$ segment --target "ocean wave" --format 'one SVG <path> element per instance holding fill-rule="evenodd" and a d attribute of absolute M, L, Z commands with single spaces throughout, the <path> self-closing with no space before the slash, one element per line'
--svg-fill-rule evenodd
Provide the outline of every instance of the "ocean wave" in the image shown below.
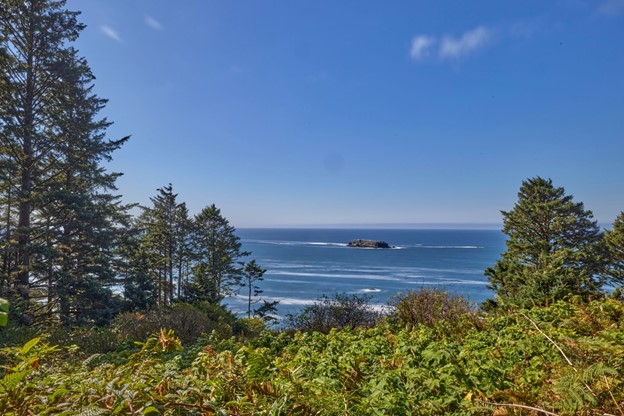
<path fill-rule="evenodd" d="M 414 247 L 416 248 L 431 249 L 481 249 L 485 248 L 483 246 L 465 245 L 420 245 Z"/>
<path fill-rule="evenodd" d="M 276 271 L 268 273 L 271 275 L 296 276 L 309 277 L 314 277 L 346 279 L 354 279 L 377 280 L 396 281 L 401 280 L 394 277 L 388 276 L 357 274 L 326 273 L 293 272 L 287 271 Z"/>
<path fill-rule="evenodd" d="M 360 292 L 367 293 L 378 293 L 382 291 L 381 289 L 377 288 L 366 288 L 359 290 Z"/>
<path fill-rule="evenodd" d="M 349 245 L 347 243 L 327 242 L 303 241 L 290 241 L 268 240 L 253 240 L 245 239 L 241 241 L 244 243 L 250 243 L 271 245 L 288 246 L 305 246 L 328 247 L 346 247 Z"/>
<path fill-rule="evenodd" d="M 414 284 L 430 285 L 433 286 L 435 285 L 440 286 L 463 285 L 477 285 L 484 286 L 488 285 L 488 281 L 468 280 L 446 279 L 442 278 L 438 280 L 418 281 L 408 281 L 405 283 Z"/>
<path fill-rule="evenodd" d="M 332 242 L 304 241 L 270 240 L 242 239 L 242 243 L 249 243 L 282 246 L 299 246 L 322 247 L 345 248 L 350 246 L 346 243 Z M 483 246 L 473 245 L 435 245 L 413 244 L 402 244 L 398 245 L 391 245 L 390 249 L 396 250 L 415 249 L 483 249 Z"/>
<path fill-rule="evenodd" d="M 332 275 L 350 274 L 379 276 L 388 275 L 401 278 L 416 278 L 446 274 L 477 275 L 482 273 L 482 270 L 477 269 L 421 267 L 381 266 L 368 266 L 358 267 L 353 265 L 325 264 L 326 263 L 315 264 L 291 262 L 274 262 L 268 261 L 261 264 L 268 270 L 267 275 L 289 273 L 306 273 L 319 274 L 319 272 L 325 272 Z"/>
<path fill-rule="evenodd" d="M 288 297 L 271 296 L 267 296 L 262 298 L 268 301 L 279 301 L 280 304 L 285 305 L 302 305 L 300 306 L 312 305 L 318 301 L 315 299 L 298 298 Z"/>

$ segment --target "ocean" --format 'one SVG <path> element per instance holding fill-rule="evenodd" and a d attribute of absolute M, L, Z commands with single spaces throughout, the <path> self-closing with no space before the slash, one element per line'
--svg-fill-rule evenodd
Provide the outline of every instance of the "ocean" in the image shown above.
<path fill-rule="evenodd" d="M 278 313 L 281 317 L 295 312 L 319 299 L 323 295 L 331 296 L 336 293 L 365 294 L 371 296 L 371 304 L 380 308 L 399 293 L 426 288 L 437 288 L 460 295 L 475 303 L 480 303 L 494 295 L 487 287 L 487 279 L 483 273 L 486 268 L 493 265 L 505 249 L 505 236 L 497 230 L 392 229 L 238 229 L 237 233 L 241 239 L 244 250 L 252 252 L 250 259 L 255 259 L 266 271 L 263 281 L 259 283 L 264 300 L 279 300 Z M 369 239 L 386 241 L 393 249 L 369 249 L 348 247 L 347 243 L 354 239 Z M 230 307 L 239 313 L 246 309 L 246 298 L 242 295 L 226 300 Z"/>

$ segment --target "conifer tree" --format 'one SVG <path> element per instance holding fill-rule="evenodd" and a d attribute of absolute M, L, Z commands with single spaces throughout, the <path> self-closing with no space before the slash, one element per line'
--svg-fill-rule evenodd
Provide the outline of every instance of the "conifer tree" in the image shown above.
<path fill-rule="evenodd" d="M 177 194 L 173 193 L 173 188 L 171 184 L 159 189 L 156 196 L 151 198 L 152 206 L 143 208 L 143 212 L 139 218 L 139 226 L 143 231 L 141 236 L 143 249 L 146 250 L 151 273 L 157 289 L 156 294 L 157 303 L 166 305 L 174 302 L 181 294 L 180 285 L 189 267 L 191 254 L 189 246 L 189 235 L 191 231 L 191 223 L 188 217 L 188 211 L 185 204 L 177 202 Z"/>
<path fill-rule="evenodd" d="M 119 174 L 106 172 L 102 165 L 127 140 L 109 141 L 103 136 L 110 123 L 97 117 L 106 102 L 92 93 L 94 78 L 86 62 L 71 45 L 85 26 L 76 21 L 77 13 L 64 9 L 65 1 L 37 0 L 0 0 L 0 85 L 0 141 L 1 159 L 11 167 L 9 177 L 2 181 L 5 186 L 4 256 L 3 267 L 12 289 L 30 309 L 30 313 L 21 315 L 27 320 L 42 312 L 44 316 L 59 313 L 62 321 L 68 323 L 84 320 L 101 322 L 100 318 L 108 314 L 113 298 L 109 287 L 115 283 L 112 260 L 120 223 L 126 220 L 126 209 L 111 192 L 115 190 L 114 183 Z"/>
<path fill-rule="evenodd" d="M 582 203 L 573 202 L 573 196 L 565 194 L 564 188 L 554 187 L 551 180 L 537 177 L 523 181 L 518 196 L 518 201 L 510 212 L 502 211 L 504 222 L 503 232 L 509 237 L 506 243 L 507 250 L 493 268 L 488 268 L 485 273 L 489 278 L 491 288 L 497 291 L 498 298 L 503 302 L 523 306 L 547 304 L 570 294 L 588 295 L 599 290 L 603 282 L 600 276 L 601 266 L 596 250 L 601 237 L 597 224 L 592 219 L 592 211 L 585 210 Z"/>
<path fill-rule="evenodd" d="M 32 214 L 39 189 L 37 181 L 39 173 L 54 147 L 48 134 L 54 128 L 49 119 L 60 108 L 53 91 L 63 81 L 58 64 L 68 42 L 75 41 L 83 27 L 76 19 L 77 13 L 63 9 L 65 1 L 35 0 L 18 1 L 2 0 L 0 4 L 0 47 L 2 58 L 0 101 L 3 131 L 0 136 L 5 154 L 14 163 L 16 171 L 16 194 L 18 209 L 17 227 L 15 231 L 16 241 L 16 274 L 13 285 L 24 300 L 29 300 L 32 242 Z"/>
<path fill-rule="evenodd" d="M 620 285 L 624 284 L 624 212 L 621 212 L 614 221 L 612 230 L 607 230 L 604 237 L 607 254 L 607 262 L 606 273 L 612 283 Z"/>
<path fill-rule="evenodd" d="M 225 296 L 232 294 L 240 284 L 243 263 L 242 258 L 250 254 L 242 250 L 242 245 L 234 227 L 230 225 L 228 220 L 220 214 L 222 213 L 214 204 L 203 209 L 199 214 L 195 216 L 193 238 L 195 257 L 193 272 L 193 280 L 189 285 L 187 291 L 187 299 L 191 301 L 207 301 L 218 304 Z"/>
<path fill-rule="evenodd" d="M 247 289 L 247 315 L 250 319 L 252 315 L 252 303 L 258 303 L 253 299 L 264 293 L 256 283 L 263 281 L 266 270 L 261 268 L 256 262 L 255 259 L 245 264 L 242 272 L 241 287 Z"/>
<path fill-rule="evenodd" d="M 279 301 L 269 301 L 260 298 L 263 292 L 258 283 L 264 281 L 264 274 L 267 271 L 257 264 L 256 259 L 246 263 L 242 271 L 241 288 L 246 288 L 247 304 L 247 318 L 256 317 L 266 321 L 275 320 L 275 318 L 270 315 L 276 312 Z M 260 303 L 262 304 L 255 308 L 251 306 Z"/>
<path fill-rule="evenodd" d="M 156 286 L 151 269 L 150 256 L 149 252 L 144 245 L 144 240 L 137 235 L 142 231 L 139 227 L 132 225 L 127 228 L 119 248 L 117 271 L 123 282 L 123 291 L 124 301 L 123 309 L 128 311 L 139 310 L 146 310 L 155 306 L 157 302 L 156 298 L 157 296 Z"/>
<path fill-rule="evenodd" d="M 176 207 L 175 216 L 175 222 L 174 235 L 176 248 L 174 254 L 174 262 L 177 268 L 177 299 L 181 299 L 183 295 L 182 290 L 188 282 L 193 254 L 191 238 L 192 238 L 193 220 L 190 218 L 188 209 L 183 201 Z"/>

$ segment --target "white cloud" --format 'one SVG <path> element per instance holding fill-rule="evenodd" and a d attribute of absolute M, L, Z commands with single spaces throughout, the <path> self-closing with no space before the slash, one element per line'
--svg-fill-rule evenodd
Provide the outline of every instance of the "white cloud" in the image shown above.
<path fill-rule="evenodd" d="M 145 23 L 151 28 L 155 30 L 161 30 L 162 28 L 162 26 L 160 22 L 154 18 L 148 15 L 146 15 L 145 18 Z"/>
<path fill-rule="evenodd" d="M 121 43 L 123 41 L 119 35 L 114 29 L 109 26 L 105 25 L 101 25 L 100 28 L 103 34 L 108 37 L 116 41 Z"/>
<path fill-rule="evenodd" d="M 597 11 L 598 14 L 608 16 L 616 16 L 623 12 L 624 12 L 624 0 L 605 0 L 599 7 Z"/>
<path fill-rule="evenodd" d="M 458 58 L 482 48 L 487 45 L 487 44 L 491 38 L 491 31 L 482 25 L 472 30 L 466 32 L 458 39 L 452 37 L 448 35 L 443 37 L 440 44 L 439 55 L 441 59 L 450 58 Z"/>
<path fill-rule="evenodd" d="M 424 35 L 420 35 L 413 38 L 411 47 L 410 52 L 410 57 L 415 60 L 419 60 L 427 56 L 430 48 L 436 41 L 434 37 Z"/>

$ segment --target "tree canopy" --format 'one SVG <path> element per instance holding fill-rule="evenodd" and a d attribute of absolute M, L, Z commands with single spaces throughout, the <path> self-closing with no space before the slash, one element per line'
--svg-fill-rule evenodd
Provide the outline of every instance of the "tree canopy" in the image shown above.
<path fill-rule="evenodd" d="M 607 264 L 606 273 L 611 283 L 620 285 L 624 284 L 624 212 L 621 212 L 615 220 L 613 224 L 613 229 L 605 231 L 605 241 L 606 255 L 608 260 Z"/>
<path fill-rule="evenodd" d="M 495 266 L 486 270 L 492 288 L 497 291 L 498 298 L 504 302 L 523 306 L 547 304 L 571 294 L 587 295 L 597 292 L 604 282 L 601 275 L 602 265 L 598 253 L 598 244 L 601 239 L 601 233 L 591 211 L 584 209 L 583 203 L 573 201 L 573 195 L 566 195 L 564 188 L 554 186 L 551 180 L 537 177 L 523 181 L 518 194 L 518 201 L 510 211 L 502 211 L 504 223 L 503 231 L 508 237 L 506 243 L 507 249 Z"/>

